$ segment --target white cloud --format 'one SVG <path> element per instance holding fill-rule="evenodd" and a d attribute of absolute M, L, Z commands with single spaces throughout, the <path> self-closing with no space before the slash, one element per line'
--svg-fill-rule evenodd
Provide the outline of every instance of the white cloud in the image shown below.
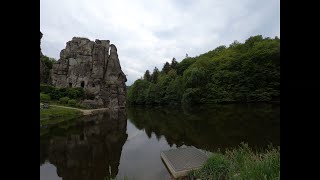
<path fill-rule="evenodd" d="M 122 0 L 113 1 L 107 0 L 57 0 L 53 1 L 47 0 L 41 0 L 41 7 L 40 11 L 41 23 L 41 30 L 44 35 L 42 41 L 42 49 L 43 53 L 51 57 L 59 58 L 60 51 L 65 47 L 67 41 L 71 40 L 75 36 L 87 37 L 92 40 L 99 39 L 107 39 L 117 46 L 120 61 L 122 68 L 128 79 L 127 85 L 131 85 L 134 80 L 141 77 L 148 68 L 151 72 L 156 65 L 160 70 L 166 61 L 170 61 L 174 56 L 178 61 L 182 60 L 186 53 L 190 56 L 195 56 L 213 49 L 220 45 L 228 45 L 235 40 L 243 41 L 252 35 L 262 34 L 269 37 L 280 36 L 280 2 L 277 0 L 263 1 L 249 0 L 204 0 L 194 1 L 188 0 L 184 1 L 174 0 L 134 0 L 136 1 Z"/>

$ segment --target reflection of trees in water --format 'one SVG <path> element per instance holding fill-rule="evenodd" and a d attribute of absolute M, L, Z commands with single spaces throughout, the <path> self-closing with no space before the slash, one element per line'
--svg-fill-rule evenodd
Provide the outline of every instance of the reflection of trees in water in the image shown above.
<path fill-rule="evenodd" d="M 278 105 L 264 104 L 234 105 L 221 105 L 178 108 L 177 107 L 157 108 L 128 108 L 128 116 L 131 121 L 137 128 L 146 130 L 145 131 L 149 138 L 154 133 L 158 138 L 163 135 L 171 147 L 175 143 L 178 147 L 182 145 L 192 145 L 202 149 L 213 151 L 219 148 L 223 150 L 226 148 L 238 146 L 242 142 L 247 142 L 251 147 L 264 148 L 269 144 L 280 145 L 280 124 L 280 108 Z"/>
<path fill-rule="evenodd" d="M 88 116 L 77 121 L 77 125 L 71 128 L 75 128 L 80 129 L 80 133 L 65 133 L 62 135 L 54 135 L 46 140 L 43 140 L 43 145 L 40 156 L 46 154 L 50 163 L 55 165 L 57 169 L 57 174 L 65 180 L 74 179 L 109 179 L 116 176 L 118 172 L 118 169 L 122 148 L 127 138 L 126 129 L 127 124 L 126 112 L 123 110 L 117 110 L 96 115 L 94 116 Z"/>

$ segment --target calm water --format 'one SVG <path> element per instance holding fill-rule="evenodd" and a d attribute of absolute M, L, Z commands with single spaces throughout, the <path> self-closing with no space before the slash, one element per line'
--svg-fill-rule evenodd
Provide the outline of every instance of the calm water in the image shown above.
<path fill-rule="evenodd" d="M 71 179 L 78 180 L 84 179 L 89 180 L 107 179 L 111 177 L 135 179 L 170 179 L 170 175 L 160 159 L 160 151 L 183 146 L 192 146 L 204 150 L 214 152 L 219 149 L 223 151 L 227 148 L 237 147 L 241 142 L 247 142 L 253 149 L 262 150 L 270 144 L 280 145 L 280 105 L 251 104 L 249 105 L 232 105 L 204 106 L 189 108 L 176 107 L 142 108 L 130 108 L 124 110 L 109 112 L 90 117 L 86 117 L 54 126 L 40 129 L 40 179 L 52 180 L 57 179 L 67 180 Z"/>

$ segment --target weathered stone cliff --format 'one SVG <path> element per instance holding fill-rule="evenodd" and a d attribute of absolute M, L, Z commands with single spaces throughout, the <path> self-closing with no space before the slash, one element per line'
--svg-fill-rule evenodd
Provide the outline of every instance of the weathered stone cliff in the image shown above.
<path fill-rule="evenodd" d="M 117 52 L 117 49 L 115 45 L 111 44 L 109 40 L 95 40 L 95 42 L 88 40 L 90 39 L 75 37 L 72 40 L 66 43 L 66 48 L 60 52 L 60 59 L 53 65 L 52 84 L 57 87 L 81 87 L 94 98 L 86 100 L 82 103 L 85 105 L 96 108 L 100 107 L 119 108 L 125 107 L 126 99 L 126 88 L 125 83 L 127 80 L 125 74 L 122 72 Z"/>

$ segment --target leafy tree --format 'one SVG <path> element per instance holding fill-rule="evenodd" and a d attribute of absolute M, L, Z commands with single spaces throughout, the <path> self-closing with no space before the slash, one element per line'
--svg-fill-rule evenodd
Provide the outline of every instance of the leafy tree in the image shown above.
<path fill-rule="evenodd" d="M 135 81 L 133 85 L 131 87 L 129 92 L 128 90 L 128 102 L 132 104 L 144 104 L 146 101 L 147 93 L 148 87 L 149 89 L 150 82 L 147 82 L 149 81 L 138 79 L 140 80 Z"/>
<path fill-rule="evenodd" d="M 196 62 L 196 59 L 194 58 L 187 58 L 185 59 L 179 63 L 178 63 L 176 67 L 177 71 L 178 76 L 179 75 L 182 75 L 185 70 L 194 63 Z"/>
<path fill-rule="evenodd" d="M 196 104 L 200 102 L 200 89 L 198 88 L 188 88 L 184 93 L 182 98 L 182 102 L 186 104 Z"/>
<path fill-rule="evenodd" d="M 168 77 L 172 80 L 173 80 L 177 77 L 177 73 L 176 70 L 172 69 L 168 72 Z"/>
<path fill-rule="evenodd" d="M 176 70 L 178 62 L 177 62 L 175 58 L 173 58 L 171 64 L 171 68 Z"/>
<path fill-rule="evenodd" d="M 144 80 L 145 80 L 150 82 L 151 80 L 151 76 L 149 70 L 146 70 L 145 74 L 144 75 Z"/>
<path fill-rule="evenodd" d="M 155 104 L 160 103 L 157 101 L 158 97 L 157 99 L 158 93 L 157 95 L 158 90 L 157 92 L 157 88 L 156 84 L 151 83 L 147 91 L 146 100 L 146 104 Z"/>
<path fill-rule="evenodd" d="M 40 59 L 42 61 L 43 61 L 48 69 L 52 69 L 53 63 L 56 62 L 56 59 L 50 57 L 43 55 L 45 56 L 41 56 Z"/>
<path fill-rule="evenodd" d="M 235 40 L 232 44 L 230 44 L 229 48 L 233 48 L 239 45 L 240 45 L 239 41 Z"/>
<path fill-rule="evenodd" d="M 191 69 L 187 69 L 189 70 L 185 72 L 183 76 L 183 79 L 185 83 L 186 87 L 190 87 L 193 88 L 205 86 L 206 82 L 207 82 L 207 78 L 206 73 L 204 68 L 195 68 Z"/>
<path fill-rule="evenodd" d="M 153 83 L 157 83 L 159 74 L 159 71 L 157 67 L 155 67 L 151 76 L 151 82 Z"/>
<path fill-rule="evenodd" d="M 163 71 L 166 75 L 170 70 L 171 68 L 169 63 L 167 62 L 166 62 L 163 67 L 162 69 L 162 73 Z"/>
<path fill-rule="evenodd" d="M 183 93 L 183 87 L 182 89 L 183 83 L 182 77 L 176 77 L 174 80 L 170 81 L 167 87 L 164 99 L 165 99 L 166 102 L 170 104 L 175 104 L 180 103 Z"/>
<path fill-rule="evenodd" d="M 252 36 L 245 41 L 245 44 L 250 47 L 253 47 L 255 43 L 260 42 L 264 39 L 263 38 L 261 35 L 256 35 L 258 36 Z"/>

